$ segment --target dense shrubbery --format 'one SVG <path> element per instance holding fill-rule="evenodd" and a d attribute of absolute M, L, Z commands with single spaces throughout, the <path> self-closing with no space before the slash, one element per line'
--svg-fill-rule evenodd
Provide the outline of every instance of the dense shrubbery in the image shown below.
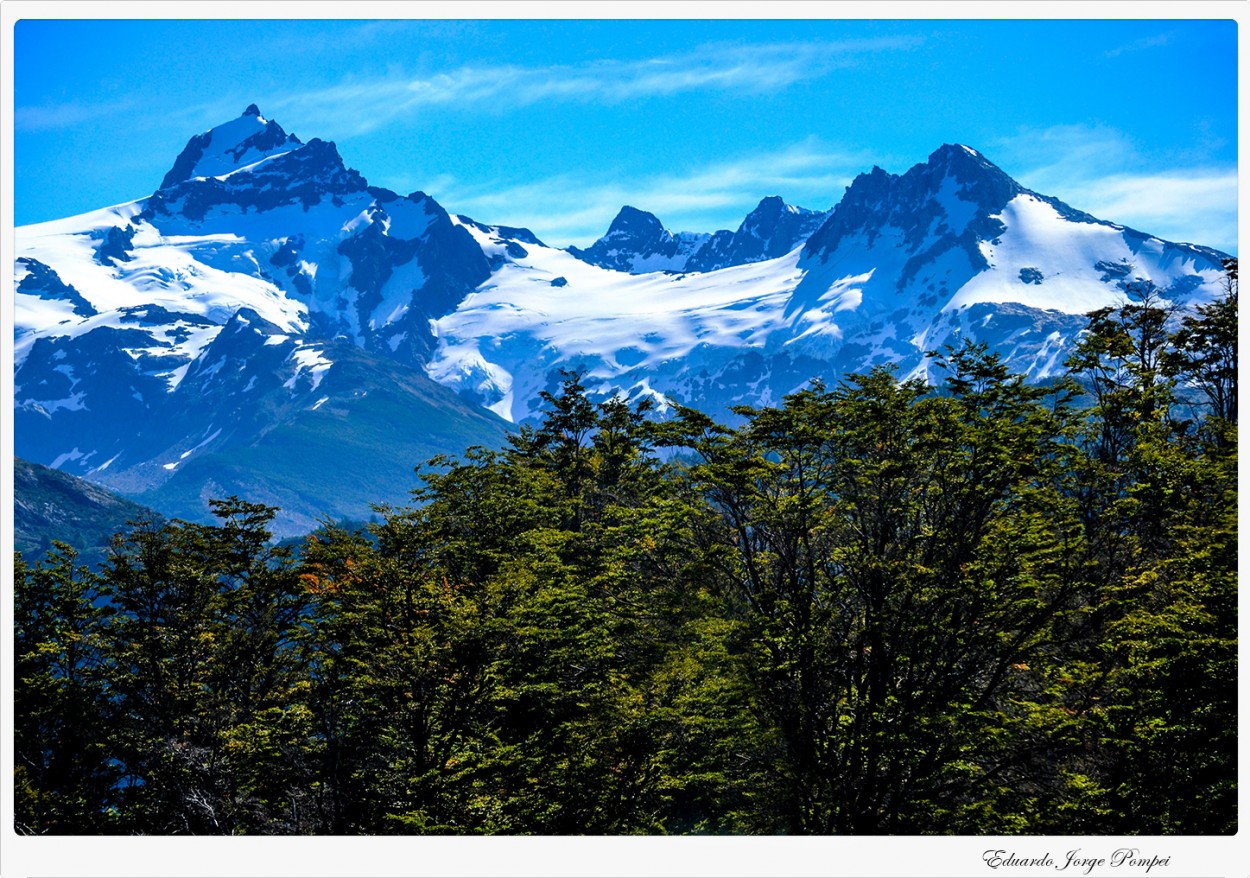
<path fill-rule="evenodd" d="M 1236 545 L 1235 285 L 1173 334 L 1150 289 L 1137 289 L 1124 307 L 1097 312 L 1071 363 L 1072 381 L 1031 387 L 974 344 L 945 354 L 943 387 L 899 381 L 885 369 L 799 392 L 777 409 L 740 410 L 741 426 L 729 429 L 690 409 L 656 421 L 645 405 L 593 404 L 570 374 L 539 427 L 522 429 L 508 448 L 437 461 L 411 508 L 389 509 L 365 532 L 326 526 L 297 553 L 269 543 L 271 509 L 232 500 L 216 504 L 218 524 L 140 524 L 116 539 L 107 563 L 92 573 L 64 546 L 32 566 L 16 560 L 16 818 L 19 831 L 35 833 L 1226 833 L 1235 831 Z"/>

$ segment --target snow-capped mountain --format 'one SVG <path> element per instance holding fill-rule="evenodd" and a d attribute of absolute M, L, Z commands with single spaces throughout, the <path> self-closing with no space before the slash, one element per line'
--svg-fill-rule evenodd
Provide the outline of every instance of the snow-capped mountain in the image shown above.
<path fill-rule="evenodd" d="M 780 196 L 765 197 L 734 231 L 720 230 L 712 234 L 668 231 L 654 214 L 629 206 L 623 207 L 611 224 L 607 233 L 588 248 L 569 247 L 568 251 L 589 264 L 633 274 L 642 274 L 656 271 L 679 272 L 704 272 L 781 256 L 803 243 L 822 223 L 828 214 L 786 204 Z"/>
<path fill-rule="evenodd" d="M 432 199 L 419 192 L 404 196 L 372 186 L 344 164 L 334 145 L 314 138 L 305 144 L 249 106 L 242 116 L 192 138 L 152 196 L 69 219 L 23 227 L 17 234 L 15 425 L 19 455 L 121 489 L 170 514 L 200 517 L 210 496 L 240 493 L 284 507 L 278 528 L 306 531 L 320 515 L 365 516 L 372 501 L 400 501 L 416 483 L 412 468 L 434 454 L 502 440 L 505 425 L 430 381 L 419 368 L 435 345 L 430 320 L 446 313 L 490 274 L 490 264 L 469 233 Z"/>
<path fill-rule="evenodd" d="M 192 138 L 151 196 L 76 217 L 19 228 L 16 237 L 16 452 L 25 458 L 102 482 L 169 514 L 200 518 L 210 497 L 238 494 L 284 507 L 283 532 L 307 529 L 319 515 L 363 516 L 371 501 L 399 501 L 415 483 L 412 468 L 433 454 L 502 441 L 505 425 L 535 415 L 541 390 L 557 387 L 561 369 L 581 369 L 594 392 L 672 397 L 724 417 L 727 404 L 773 404 L 815 376 L 827 380 L 888 361 L 905 374 L 925 374 L 924 352 L 966 335 L 985 340 L 1034 380 L 1055 374 L 1089 310 L 1116 300 L 1126 279 L 1147 278 L 1180 302 L 1201 301 L 1216 295 L 1222 253 L 1198 246 L 1170 243 L 1087 215 L 1023 187 L 967 146 L 944 146 L 900 177 L 877 168 L 857 178 L 827 215 L 765 197 L 734 232 L 673 235 L 651 214 L 626 206 L 603 238 L 585 250 L 551 248 L 531 232 L 453 215 L 421 191 L 405 196 L 374 186 L 345 165 L 333 143 L 298 139 L 250 105 L 243 115 Z"/>
<path fill-rule="evenodd" d="M 585 370 L 587 385 L 602 393 L 655 394 L 724 415 L 726 406 L 773 404 L 814 376 L 829 380 L 882 363 L 896 363 L 902 375 L 927 375 L 926 352 L 967 337 L 985 340 L 1015 369 L 1038 381 L 1058 374 L 1088 311 L 1121 299 L 1125 280 L 1150 279 L 1172 299 L 1190 303 L 1214 296 L 1224 254 L 1199 246 L 1172 243 L 1083 214 L 1052 198 L 1025 189 L 969 147 L 946 145 L 900 177 L 877 168 L 856 178 L 832 212 L 806 242 L 782 256 L 701 273 L 652 273 L 636 276 L 590 264 L 563 251 L 536 248 L 496 270 L 490 283 L 467 297 L 456 310 L 436 321 L 440 344 L 427 368 L 433 378 L 472 395 L 511 421 L 532 416 L 537 395 L 563 367 Z"/>

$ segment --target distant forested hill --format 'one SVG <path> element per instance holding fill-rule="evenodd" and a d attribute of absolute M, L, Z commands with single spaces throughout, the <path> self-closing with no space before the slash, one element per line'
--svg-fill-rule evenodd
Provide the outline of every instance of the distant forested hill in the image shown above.
<path fill-rule="evenodd" d="M 31 560 L 43 555 L 55 540 L 67 543 L 79 552 L 82 561 L 91 564 L 101 559 L 114 533 L 125 531 L 127 522 L 156 515 L 152 510 L 123 498 L 95 484 L 53 469 L 18 458 L 14 462 L 14 548 Z"/>

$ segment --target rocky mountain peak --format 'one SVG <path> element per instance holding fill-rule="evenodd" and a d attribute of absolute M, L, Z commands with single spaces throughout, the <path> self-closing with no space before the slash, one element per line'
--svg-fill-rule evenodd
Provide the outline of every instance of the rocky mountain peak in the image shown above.
<path fill-rule="evenodd" d="M 276 121 L 264 119 L 255 104 L 250 104 L 240 116 L 192 137 L 177 158 L 172 168 L 163 178 L 159 188 L 165 189 L 196 177 L 220 177 L 271 156 L 297 148 L 302 145 L 300 138 L 286 132 Z"/>
<path fill-rule="evenodd" d="M 969 146 L 947 143 L 930 155 L 926 164 L 915 166 L 905 177 L 913 173 L 930 181 L 930 189 L 935 195 L 941 190 L 944 180 L 951 180 L 959 186 L 957 193 L 961 200 L 974 203 L 984 210 L 996 211 L 1025 189 L 1001 169 Z"/>
<path fill-rule="evenodd" d="M 775 258 L 789 252 L 809 237 L 823 222 L 827 214 L 788 204 L 780 195 L 767 196 L 748 214 L 735 232 L 726 230 L 718 231 L 687 263 L 686 270 L 702 272 Z"/>
<path fill-rule="evenodd" d="M 869 245 L 887 228 L 901 230 L 908 245 L 917 246 L 928 236 L 957 238 L 972 226 L 990 234 L 994 223 L 992 219 L 1015 196 L 1027 190 L 971 147 L 959 144 L 945 144 L 933 152 L 924 163 L 916 164 L 901 176 L 889 173 L 877 166 L 855 178 L 825 224 L 809 240 L 804 250 L 807 257 L 825 257 L 848 236 L 862 236 Z"/>
<path fill-rule="evenodd" d="M 628 205 L 624 205 L 610 225 L 605 237 L 610 238 L 622 237 L 626 236 L 643 238 L 648 240 L 662 236 L 666 230 L 660 220 L 653 214 Z"/>
<path fill-rule="evenodd" d="M 681 271 L 688 257 L 706 240 L 707 236 L 689 234 L 673 235 L 654 214 L 627 205 L 622 207 L 610 225 L 606 234 L 585 250 L 574 247 L 569 247 L 569 252 L 586 262 L 606 268 L 633 273 L 664 270 Z"/>

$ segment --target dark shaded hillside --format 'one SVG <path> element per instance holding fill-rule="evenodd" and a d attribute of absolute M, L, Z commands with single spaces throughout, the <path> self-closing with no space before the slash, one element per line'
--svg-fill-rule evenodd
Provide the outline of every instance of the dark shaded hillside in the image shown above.
<path fill-rule="evenodd" d="M 158 515 L 148 508 L 123 498 L 93 483 L 41 465 L 14 458 L 14 548 L 31 560 L 43 555 L 56 540 L 69 544 L 78 551 L 83 562 L 93 564 L 101 560 L 114 533 L 126 530 L 127 522 Z"/>
<path fill-rule="evenodd" d="M 212 521 L 208 498 L 233 496 L 282 508 L 272 527 L 278 537 L 300 536 L 317 528 L 324 518 L 362 520 L 370 518 L 372 503 L 401 504 L 420 483 L 415 469 L 439 454 L 458 453 L 471 446 L 499 447 L 505 443 L 509 424 L 492 413 L 472 405 L 418 371 L 345 343 L 322 343 L 321 348 L 336 364 L 321 382 L 295 397 L 276 379 L 266 382 L 270 390 L 242 394 L 244 372 L 235 373 L 235 386 L 210 385 L 166 411 L 176 433 L 194 434 L 202 408 L 212 412 L 213 424 L 222 425 L 231 417 L 240 425 L 192 456 L 180 455 L 173 476 L 154 487 L 145 487 L 137 476 L 168 472 L 169 467 L 151 463 L 108 481 L 135 498 L 185 520 Z M 254 348 L 235 355 L 243 363 Z"/>

